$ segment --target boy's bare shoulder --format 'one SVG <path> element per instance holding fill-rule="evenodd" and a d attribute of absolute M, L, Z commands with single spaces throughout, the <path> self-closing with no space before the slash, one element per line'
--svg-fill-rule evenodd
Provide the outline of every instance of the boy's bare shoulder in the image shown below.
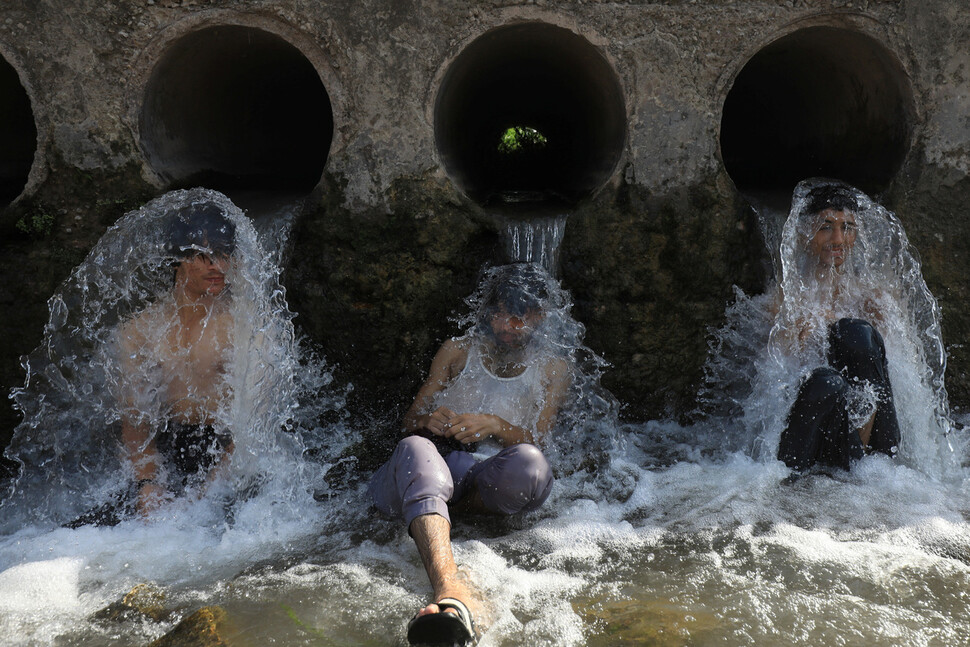
<path fill-rule="evenodd" d="M 143 346 L 151 338 L 157 334 L 166 318 L 170 316 L 163 302 L 155 302 L 119 325 L 117 332 L 117 338 L 120 343 L 127 348 L 135 348 Z"/>

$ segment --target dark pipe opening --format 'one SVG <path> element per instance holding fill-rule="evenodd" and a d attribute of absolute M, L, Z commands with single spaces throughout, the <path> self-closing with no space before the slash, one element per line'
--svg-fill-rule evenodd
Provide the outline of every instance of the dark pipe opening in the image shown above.
<path fill-rule="evenodd" d="M 611 64 L 587 40 L 563 28 L 541 23 L 524 23 L 494 29 L 472 42 L 449 66 L 437 94 L 434 115 L 436 143 L 446 171 L 470 198 L 482 203 L 557 199 L 572 203 L 588 195 L 606 181 L 620 157 L 626 134 L 626 113 L 622 90 Z M 546 141 L 541 145 L 528 145 L 512 151 L 500 146 L 508 129 L 517 127 L 534 130 Z"/>
<path fill-rule="evenodd" d="M 310 191 L 320 180 L 327 158 L 333 133 L 333 112 L 327 91 L 310 61 L 296 48 L 274 34 L 244 26 L 209 27 L 182 37 L 161 57 L 147 84 L 140 119 L 141 146 L 155 173 L 175 187 L 200 183 L 218 189 L 277 189 Z"/>
<path fill-rule="evenodd" d="M 831 27 L 813 27 L 799 30 L 766 46 L 749 61 L 737 76 L 724 104 L 721 126 L 721 152 L 726 169 L 741 192 L 789 192 L 799 180 L 813 176 L 828 176 L 842 179 L 873 193 L 884 189 L 896 174 L 910 146 L 914 113 L 913 94 L 905 72 L 894 55 L 874 39 L 859 33 Z"/>
<path fill-rule="evenodd" d="M 29 97 L 16 71 L 7 61 L 0 57 L 0 208 L 4 208 L 20 195 L 26 185 L 37 147 L 37 133 Z"/>

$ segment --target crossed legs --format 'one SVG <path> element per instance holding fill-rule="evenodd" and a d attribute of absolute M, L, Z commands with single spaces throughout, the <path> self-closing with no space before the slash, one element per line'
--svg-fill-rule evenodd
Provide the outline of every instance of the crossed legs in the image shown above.
<path fill-rule="evenodd" d="M 893 455 L 901 439 L 882 337 L 868 322 L 857 319 L 841 319 L 830 326 L 828 359 L 830 365 L 816 369 L 802 384 L 791 410 L 780 441 L 778 457 L 793 469 L 804 470 L 816 464 L 832 466 L 847 469 L 868 450 Z M 873 416 L 858 429 L 850 428 L 847 398 L 852 383 L 869 383 L 877 394 L 878 402 Z"/>
<path fill-rule="evenodd" d="M 440 612 L 435 602 L 450 597 L 464 601 L 475 615 L 476 606 L 472 588 L 459 571 L 454 559 L 450 536 L 451 526 L 449 504 L 465 500 L 486 511 L 502 514 L 513 514 L 539 507 L 549 495 L 553 480 L 550 466 L 540 450 L 531 445 L 518 445 L 507 448 L 485 461 L 477 461 L 467 452 L 453 452 L 443 459 L 431 441 L 417 435 L 400 440 L 390 460 L 375 473 L 369 488 L 376 507 L 386 514 L 403 517 L 415 542 L 434 592 L 433 602 L 419 611 L 420 615 Z"/>

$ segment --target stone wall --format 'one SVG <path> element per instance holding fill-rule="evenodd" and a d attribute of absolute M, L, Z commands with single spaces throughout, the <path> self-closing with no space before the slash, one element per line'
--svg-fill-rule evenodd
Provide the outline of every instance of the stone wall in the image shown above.
<path fill-rule="evenodd" d="M 839 175 L 871 191 L 899 214 L 924 259 L 926 279 L 943 306 L 950 398 L 961 409 L 970 404 L 970 309 L 966 276 L 970 263 L 970 222 L 962 209 L 970 195 L 970 11 L 961 0 L 806 0 L 567 2 L 361 0 L 350 4 L 304 0 L 70 0 L 10 0 L 0 7 L 0 103 L 0 184 L 2 255 L 0 379 L 4 390 L 22 381 L 17 357 L 30 351 L 42 336 L 46 299 L 107 226 L 124 211 L 171 187 L 202 183 L 226 190 L 287 191 L 309 196 L 292 240 L 285 282 L 299 325 L 354 387 L 367 414 L 392 419 L 408 403 L 438 343 L 453 330 L 448 318 L 471 288 L 481 264 L 501 260 L 501 219 L 530 217 L 526 209 L 503 215 L 506 193 L 524 191 L 554 199 L 570 215 L 561 252 L 561 275 L 588 330 L 587 342 L 614 365 L 606 380 L 633 418 L 684 415 L 690 408 L 706 350 L 708 328 L 720 324 L 734 285 L 760 292 L 770 271 L 749 196 L 780 200 L 803 174 Z M 488 145 L 501 125 L 540 125 L 552 142 L 545 153 L 505 167 Z M 5 410 L 0 437 L 8 435 L 16 416 Z"/>

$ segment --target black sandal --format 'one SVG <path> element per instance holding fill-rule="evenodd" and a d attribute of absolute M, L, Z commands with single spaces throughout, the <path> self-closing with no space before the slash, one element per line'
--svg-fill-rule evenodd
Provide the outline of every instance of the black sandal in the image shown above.
<path fill-rule="evenodd" d="M 465 604 L 455 598 L 445 598 L 435 603 L 439 606 L 440 612 L 414 617 L 408 624 L 408 640 L 411 645 L 443 645 L 464 647 L 475 643 L 476 637 L 472 615 Z M 452 609 L 457 613 L 447 613 L 446 609 Z"/>

